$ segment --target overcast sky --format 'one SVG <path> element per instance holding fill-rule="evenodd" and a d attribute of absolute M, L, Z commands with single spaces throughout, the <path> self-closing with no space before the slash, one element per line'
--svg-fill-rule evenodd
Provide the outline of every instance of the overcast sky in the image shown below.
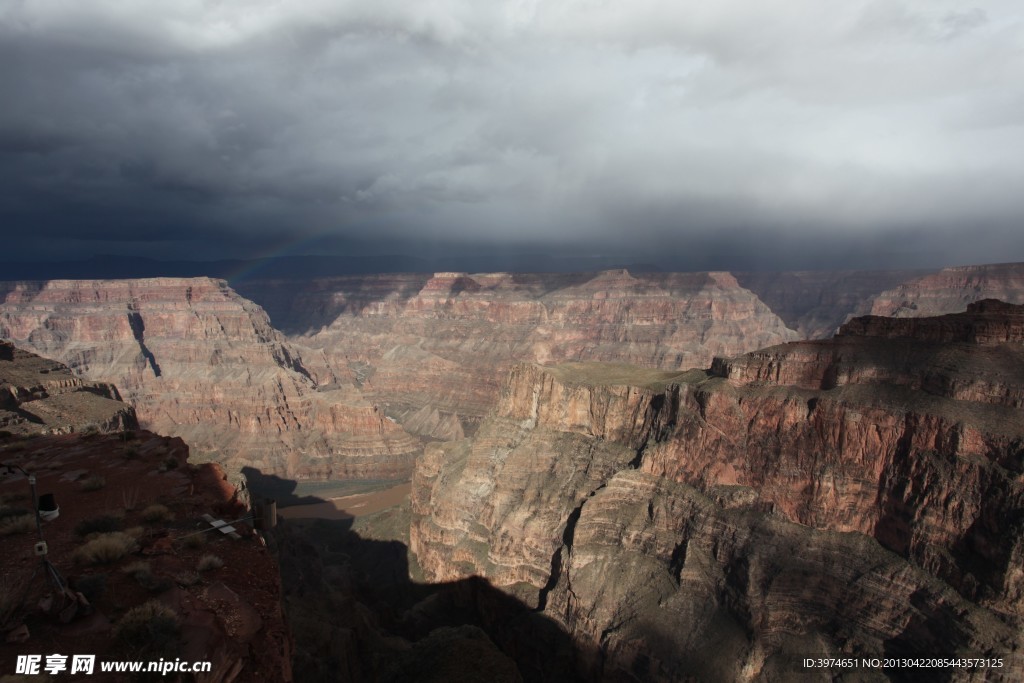
<path fill-rule="evenodd" d="M 354 249 L 543 249 L 665 258 L 687 253 L 690 265 L 735 260 L 737 266 L 929 265 L 1024 260 L 1024 5 L 1019 2 L 761 0 L 506 1 L 170 0 L 7 0 L 0 4 L 0 211 L 8 260 L 137 253 L 159 258 L 213 258 Z"/>

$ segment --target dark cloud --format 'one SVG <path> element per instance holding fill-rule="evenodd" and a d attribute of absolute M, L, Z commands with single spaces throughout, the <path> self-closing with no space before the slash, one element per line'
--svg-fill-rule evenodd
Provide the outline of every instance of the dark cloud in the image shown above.
<path fill-rule="evenodd" d="M 470 253 L 513 247 L 667 257 L 694 267 L 775 262 L 793 267 L 884 259 L 934 265 L 964 261 L 1024 260 L 1024 199 L 1017 186 L 1024 175 L 1024 24 L 1016 3 L 876 0 L 834 4 L 797 0 L 782 3 L 594 2 L 327 2 L 152 2 L 25 0 L 0 8 L 0 212 L 13 258 L 120 253 L 178 258 L 252 256 L 290 245 L 357 244 L 368 250 L 429 245 Z"/>

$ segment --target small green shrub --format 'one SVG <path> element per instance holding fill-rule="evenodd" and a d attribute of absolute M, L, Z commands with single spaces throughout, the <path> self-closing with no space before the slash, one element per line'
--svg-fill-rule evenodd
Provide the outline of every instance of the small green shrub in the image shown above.
<path fill-rule="evenodd" d="M 161 504 L 153 504 L 144 509 L 141 514 L 142 519 L 148 523 L 152 523 L 167 522 L 173 520 L 174 516 L 168 508 Z"/>
<path fill-rule="evenodd" d="M 75 550 L 72 556 L 75 561 L 84 564 L 105 564 L 117 561 L 125 556 L 138 550 L 138 545 L 133 537 L 123 532 L 113 532 L 99 535 L 88 541 L 82 546 Z"/>
<path fill-rule="evenodd" d="M 197 571 L 202 572 L 209 571 L 223 567 L 224 563 L 220 557 L 212 554 L 205 554 L 197 561 Z"/>

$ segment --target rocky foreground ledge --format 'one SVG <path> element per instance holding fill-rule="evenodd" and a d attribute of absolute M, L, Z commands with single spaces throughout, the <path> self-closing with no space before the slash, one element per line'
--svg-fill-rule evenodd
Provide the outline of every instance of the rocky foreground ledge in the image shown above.
<path fill-rule="evenodd" d="M 245 500 L 215 464 L 190 465 L 185 442 L 136 429 L 134 414 L 111 385 L 90 383 L 75 377 L 63 366 L 0 343 L 0 572 L 0 679 L 14 674 L 18 655 L 75 655 L 96 654 L 95 672 L 87 680 L 124 681 L 127 676 L 101 673 L 101 662 L 130 660 L 208 662 L 211 670 L 188 680 L 221 683 L 290 681 L 292 641 L 282 612 L 282 587 L 277 562 L 246 520 L 236 524 L 235 538 L 213 530 L 204 515 L 231 521 L 252 517 Z M 41 523 L 52 571 L 45 571 L 36 550 L 39 538 L 28 474 L 35 478 L 37 494 L 52 494 L 58 515 Z M 139 680 L 179 680 L 156 674 Z"/>
<path fill-rule="evenodd" d="M 793 343 L 714 363 L 708 372 L 669 373 L 594 364 L 520 365 L 513 370 L 497 407 L 472 439 L 429 446 L 414 476 L 410 545 L 429 580 L 451 581 L 478 573 L 558 621 L 582 647 L 587 678 L 663 680 L 807 680 L 799 662 L 811 654 L 839 656 L 994 655 L 1005 659 L 1002 669 L 942 671 L 949 680 L 1019 680 L 1024 673 L 1024 480 L 1024 350 L 1017 332 L 1024 322 L 1024 307 L 982 302 L 960 315 L 901 322 L 854 319 L 831 341 Z"/>

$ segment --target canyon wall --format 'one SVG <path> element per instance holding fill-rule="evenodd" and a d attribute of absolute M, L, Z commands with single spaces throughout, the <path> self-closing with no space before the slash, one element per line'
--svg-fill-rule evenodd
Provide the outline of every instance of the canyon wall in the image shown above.
<path fill-rule="evenodd" d="M 855 311 L 863 311 L 867 304 L 885 291 L 922 276 L 927 275 L 929 271 L 906 270 L 878 270 L 874 271 L 803 271 L 734 273 L 740 284 L 753 292 L 792 329 L 798 331 L 804 339 L 829 338 Z"/>
<path fill-rule="evenodd" d="M 1024 307 L 981 301 L 964 314 L 916 320 L 911 324 L 876 318 L 851 320 L 834 340 L 791 343 L 712 363 L 711 370 L 673 373 L 594 364 L 520 365 L 512 370 L 496 408 L 471 439 L 429 445 L 414 475 L 410 545 L 428 579 L 450 581 L 478 573 L 557 620 L 592 652 L 587 675 L 614 678 L 629 672 L 646 680 L 778 680 L 800 675 L 798 660 L 809 653 L 843 655 L 999 654 L 1007 663 L 1002 670 L 952 672 L 952 680 L 1016 680 L 1024 671 L 1021 632 L 1024 616 L 1024 424 L 1021 410 L 1024 387 Z"/>
<path fill-rule="evenodd" d="M 886 290 L 859 307 L 857 313 L 896 317 L 915 317 L 930 316 L 963 311 L 969 303 L 988 298 L 996 299 L 1015 304 L 1024 304 L 1024 264 L 1016 263 L 950 267 L 935 273 L 923 275 Z"/>
<path fill-rule="evenodd" d="M 730 355 L 798 338 L 766 305 L 728 273 L 634 274 L 622 270 L 591 274 L 488 274 L 438 273 L 432 276 L 389 275 L 340 278 L 297 285 L 282 281 L 253 282 L 240 285 L 249 296 L 268 303 L 273 320 L 292 332 L 291 339 L 314 376 L 354 382 L 409 429 L 431 438 L 452 439 L 472 431 L 498 398 L 505 373 L 518 361 L 553 362 L 588 360 L 630 363 L 652 368 L 677 369 L 706 365 L 714 355 Z"/>
<path fill-rule="evenodd" d="M 64 363 L 83 378 L 116 384 L 137 413 L 140 423 L 148 429 L 185 438 L 200 456 L 229 463 L 233 469 L 249 466 L 294 477 L 406 477 L 420 448 L 417 440 L 388 418 L 351 383 L 319 384 L 304 366 L 299 354 L 271 325 L 264 311 L 217 280 L 159 278 L 142 280 L 64 281 L 0 284 L 0 335 L 27 349 Z"/>

